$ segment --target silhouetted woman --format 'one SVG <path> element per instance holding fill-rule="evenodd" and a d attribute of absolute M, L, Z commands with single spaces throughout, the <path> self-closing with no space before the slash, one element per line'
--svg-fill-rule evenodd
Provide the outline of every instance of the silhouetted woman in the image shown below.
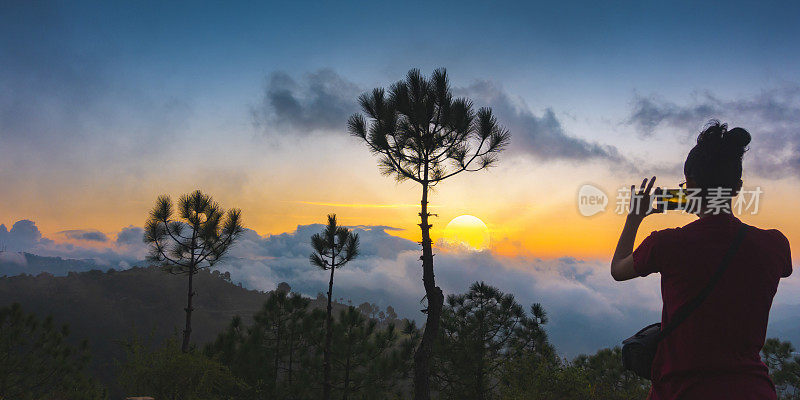
<path fill-rule="evenodd" d="M 789 276 L 792 271 L 789 241 L 780 231 L 750 227 L 727 269 L 704 302 L 668 336 L 660 342 L 652 367 L 650 399 L 776 399 L 776 393 L 760 354 L 765 338 L 769 312 L 780 278 Z M 650 193 L 656 177 L 643 181 L 640 191 L 645 207 L 632 207 L 624 226 L 611 265 L 611 274 L 618 282 L 657 272 L 661 274 L 661 287 L 663 303 L 662 326 L 666 325 L 679 307 L 694 297 L 706 286 L 732 242 L 742 222 L 732 215 L 732 199 L 742 187 L 742 158 L 751 139 L 750 134 L 742 128 L 727 129 L 726 125 L 712 120 L 700 134 L 684 165 L 686 187 L 702 190 L 700 205 L 695 211 L 699 219 L 682 227 L 654 231 L 633 251 L 634 240 L 642 219 L 658 210 L 650 208 Z M 728 190 L 731 195 L 711 200 Z"/>

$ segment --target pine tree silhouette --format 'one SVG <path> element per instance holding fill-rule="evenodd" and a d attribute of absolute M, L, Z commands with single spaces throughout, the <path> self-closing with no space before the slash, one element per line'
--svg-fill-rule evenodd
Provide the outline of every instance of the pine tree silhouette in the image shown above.
<path fill-rule="evenodd" d="M 411 69 L 404 80 L 393 84 L 387 93 L 383 88 L 376 88 L 371 93 L 361 95 L 358 100 L 364 113 L 351 116 L 348 122 L 349 133 L 365 141 L 370 151 L 379 156 L 379 165 L 381 172 L 400 181 L 411 180 L 422 186 L 420 219 L 422 255 L 423 281 L 428 305 L 425 310 L 426 322 L 422 339 L 414 357 L 414 400 L 426 400 L 430 399 L 430 361 L 439 326 L 444 298 L 442 291 L 435 283 L 432 246 L 428 207 L 428 195 L 431 188 L 448 178 L 465 171 L 472 172 L 488 168 L 497 161 L 497 155 L 510 141 L 510 133 L 499 125 L 490 108 L 473 109 L 473 102 L 465 98 L 454 98 L 445 69 L 436 69 L 430 78 L 424 78 L 418 69 Z"/>
<path fill-rule="evenodd" d="M 335 270 L 343 266 L 359 255 L 359 239 L 358 234 L 352 232 L 345 227 L 337 226 L 336 214 L 329 214 L 328 219 L 328 224 L 324 231 L 312 236 L 311 241 L 314 252 L 310 256 L 310 262 L 321 269 L 330 271 L 330 277 L 327 295 L 327 301 L 326 330 L 324 348 L 323 371 L 323 400 L 330 400 L 332 386 L 331 381 L 331 343 L 333 334 L 332 313 L 332 295 Z"/>
<path fill-rule="evenodd" d="M 210 268 L 224 255 L 243 230 L 240 210 L 232 209 L 225 213 L 211 197 L 198 190 L 193 193 L 181 196 L 178 202 L 178 212 L 176 217 L 170 196 L 160 196 L 145 225 L 144 241 L 150 245 L 149 261 L 160 263 L 164 270 L 172 274 L 188 276 L 188 287 L 185 328 L 183 332 L 182 351 L 188 353 L 191 330 L 192 298 L 196 294 L 193 290 L 193 277 L 202 268 Z"/>

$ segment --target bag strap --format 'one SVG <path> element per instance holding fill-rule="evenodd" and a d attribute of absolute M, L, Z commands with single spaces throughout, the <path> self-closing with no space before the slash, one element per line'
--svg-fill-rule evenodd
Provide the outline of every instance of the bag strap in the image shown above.
<path fill-rule="evenodd" d="M 733 257 L 736 253 L 748 229 L 748 225 L 742 223 L 737 232 L 736 237 L 727 251 L 714 274 L 704 289 L 695 297 L 690 301 L 679 308 L 665 328 L 661 330 L 661 340 L 668 335 L 679 325 L 696 309 L 704 302 L 724 273 Z"/>

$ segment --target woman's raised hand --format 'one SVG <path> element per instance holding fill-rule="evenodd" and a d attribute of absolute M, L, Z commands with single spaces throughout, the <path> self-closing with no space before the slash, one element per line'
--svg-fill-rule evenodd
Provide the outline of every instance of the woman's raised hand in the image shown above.
<path fill-rule="evenodd" d="M 661 188 L 656 188 L 654 192 L 652 190 L 656 179 L 655 175 L 650 179 L 645 178 L 642 182 L 638 192 L 637 193 L 635 185 L 631 185 L 631 195 L 629 213 L 629 217 L 642 219 L 650 214 L 663 212 L 661 210 L 652 206 L 653 193 L 659 193 Z"/>

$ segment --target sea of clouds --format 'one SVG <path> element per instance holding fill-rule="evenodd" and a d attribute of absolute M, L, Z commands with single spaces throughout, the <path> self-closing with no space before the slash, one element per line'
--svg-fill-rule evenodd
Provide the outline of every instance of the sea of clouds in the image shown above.
<path fill-rule="evenodd" d="M 659 319 L 661 304 L 658 275 L 625 282 L 615 282 L 608 273 L 607 260 L 568 257 L 554 258 L 539 258 L 532 256 L 502 256 L 489 251 L 455 251 L 451 249 L 437 249 L 435 259 L 436 280 L 446 294 L 463 293 L 474 281 L 483 281 L 515 296 L 525 308 L 533 303 L 541 303 L 548 313 L 547 331 L 560 352 L 567 357 L 615 345 L 641 327 Z M 383 308 L 391 305 L 401 317 L 413 318 L 422 323 L 425 316 L 419 311 L 424 308 L 419 247 L 417 243 L 391 235 L 397 228 L 385 226 L 354 226 L 361 239 L 361 256 L 335 273 L 334 297 L 342 302 L 371 302 Z M 324 229 L 323 225 L 302 225 L 292 232 L 263 236 L 252 230 L 246 230 L 224 260 L 214 267 L 231 273 L 232 281 L 251 289 L 272 290 L 281 282 L 288 282 L 295 291 L 314 297 L 327 289 L 328 274 L 311 265 L 308 259 L 311 252 L 310 236 Z M 18 253 L 23 251 L 46 256 L 89 260 L 85 268 L 124 269 L 132 265 L 142 265 L 147 249 L 142 240 L 142 228 L 126 226 L 113 238 L 95 231 L 64 231 L 53 239 L 43 237 L 32 221 L 23 220 L 14 224 L 10 230 L 0 224 L 0 241 L 8 250 L 0 255 L 0 275 L 8 274 L 11 265 L 25 261 Z M 769 330 L 770 336 L 780 336 L 800 344 L 800 330 L 796 327 L 800 313 L 800 279 L 795 274 L 782 282 L 775 300 Z M 47 269 L 41 265 L 26 273 L 37 274 Z"/>

